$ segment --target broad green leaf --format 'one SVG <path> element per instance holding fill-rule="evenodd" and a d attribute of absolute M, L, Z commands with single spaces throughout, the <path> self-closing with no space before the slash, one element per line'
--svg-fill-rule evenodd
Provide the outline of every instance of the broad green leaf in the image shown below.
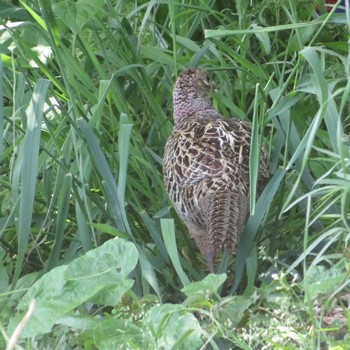
<path fill-rule="evenodd" d="M 146 343 L 154 344 L 155 348 L 160 349 L 160 348 L 167 349 L 175 348 L 190 349 L 197 349 L 202 344 L 201 335 L 201 328 L 198 320 L 192 313 L 186 310 L 182 305 L 165 304 L 163 305 L 155 305 L 146 313 L 143 325 L 143 331 L 146 336 Z"/>
<path fill-rule="evenodd" d="M 191 283 L 187 285 L 181 289 L 183 293 L 185 293 L 187 297 L 198 294 L 206 295 L 207 297 L 213 294 L 215 294 L 225 281 L 227 277 L 226 274 L 222 274 L 218 275 L 214 274 L 209 274 L 209 275 L 205 277 L 202 281 L 194 282 Z"/>
<path fill-rule="evenodd" d="M 234 327 L 238 326 L 246 312 L 249 312 L 249 308 L 255 303 L 257 298 L 253 295 L 248 297 L 246 296 L 238 295 L 231 297 L 225 298 L 220 302 L 219 307 L 219 312 L 221 316 L 229 319 Z"/>
<path fill-rule="evenodd" d="M 138 260 L 138 253 L 134 244 L 121 239 L 114 239 L 108 241 L 101 246 L 72 261 L 70 264 L 57 267 L 42 276 L 28 291 L 18 306 L 19 311 L 24 312 L 32 299 L 36 299 L 36 307 L 22 335 L 24 337 L 30 337 L 49 332 L 55 323 L 62 317 L 67 315 L 80 305 L 88 301 L 99 304 L 114 305 L 118 303 L 123 295 L 132 287 L 133 281 L 127 278 L 128 274 L 135 268 Z M 11 324 L 19 321 L 19 316 Z"/>
<path fill-rule="evenodd" d="M 227 277 L 227 275 L 223 273 L 224 274 L 210 274 L 200 281 L 190 283 L 183 287 L 181 291 L 185 294 L 187 298 L 184 303 L 187 307 L 209 309 L 213 307 L 213 302 L 217 297 Z"/>
<path fill-rule="evenodd" d="M 68 0 L 56 2 L 53 6 L 54 13 L 62 20 L 63 20 L 68 27 L 75 32 L 76 32 L 83 28 L 87 22 L 100 12 L 103 5 L 103 0 L 96 0 L 92 1 L 86 0 L 80 0 L 76 1 Z"/>
<path fill-rule="evenodd" d="M 328 295 L 334 292 L 338 286 L 342 283 L 347 274 L 342 268 L 332 267 L 328 269 L 324 266 L 320 265 L 318 266 L 312 265 L 307 271 L 304 282 L 307 289 L 310 294 L 310 298 L 314 299 L 321 295 Z"/>
<path fill-rule="evenodd" d="M 114 318 L 105 320 L 98 325 L 93 331 L 94 341 L 98 349 L 103 350 L 116 350 L 120 349 L 127 344 L 130 346 L 138 347 L 141 343 L 143 347 L 147 347 L 148 343 L 144 340 L 142 329 L 136 325 L 130 322 L 119 319 Z"/>

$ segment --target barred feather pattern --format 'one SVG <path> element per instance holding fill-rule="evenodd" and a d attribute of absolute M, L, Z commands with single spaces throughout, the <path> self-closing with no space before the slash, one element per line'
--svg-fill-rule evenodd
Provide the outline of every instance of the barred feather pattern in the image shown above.
<path fill-rule="evenodd" d="M 248 122 L 233 118 L 225 119 L 213 108 L 209 98 L 209 94 L 212 88 L 212 83 L 209 78 L 207 72 L 199 69 L 190 69 L 181 74 L 175 86 L 173 95 L 174 109 L 174 129 L 167 142 L 165 148 L 163 166 L 164 179 L 168 193 L 176 211 L 187 227 L 208 264 L 210 271 L 214 273 L 214 261 L 219 251 L 227 250 L 230 254 L 234 253 L 239 235 L 242 231 L 249 212 L 249 158 L 251 135 L 251 126 Z M 262 191 L 269 177 L 268 157 L 263 149 L 261 160 L 258 184 L 258 195 Z"/>

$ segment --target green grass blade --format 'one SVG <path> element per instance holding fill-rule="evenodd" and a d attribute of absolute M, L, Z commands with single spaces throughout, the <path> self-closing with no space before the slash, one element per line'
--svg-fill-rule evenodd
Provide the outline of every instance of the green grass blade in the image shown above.
<path fill-rule="evenodd" d="M 338 135 L 338 124 L 341 123 L 339 117 L 339 113 L 337 110 L 336 105 L 334 101 L 331 97 L 328 84 L 324 75 L 324 68 L 321 63 L 320 57 L 318 56 L 316 48 L 311 47 L 307 47 L 299 53 L 304 56 L 311 66 L 314 72 L 317 81 L 313 81 L 315 87 L 316 93 L 318 97 L 321 108 L 324 114 L 324 119 L 326 123 L 328 131 L 331 141 L 334 152 L 338 153 L 338 140 L 340 135 Z"/>
<path fill-rule="evenodd" d="M 77 200 L 75 206 L 75 207 L 77 223 L 78 227 L 78 238 L 81 243 L 83 251 L 86 252 L 93 248 L 93 246 L 91 240 L 91 231 L 81 208 L 80 204 Z"/>
<path fill-rule="evenodd" d="M 260 151 L 259 146 L 260 142 L 259 141 L 258 126 L 259 92 L 259 84 L 256 85 L 255 94 L 254 109 L 253 113 L 252 130 L 250 150 L 249 164 L 250 198 L 250 214 L 254 216 L 255 208 L 256 197 L 257 187 L 257 183 L 259 171 L 259 159 Z"/>
<path fill-rule="evenodd" d="M 205 30 L 205 38 L 211 38 L 221 36 L 230 36 L 246 34 L 255 34 L 273 32 L 288 30 L 297 29 L 313 26 L 319 26 L 324 22 L 319 18 L 311 22 L 285 24 L 281 25 L 266 27 L 257 27 L 252 29 L 236 30 Z"/>
<path fill-rule="evenodd" d="M 177 249 L 177 246 L 175 237 L 175 233 L 174 220 L 172 219 L 161 219 L 161 228 L 164 242 L 168 252 L 170 258 L 179 277 L 181 281 L 184 286 L 190 283 L 189 279 L 184 272 L 181 265 Z"/>
<path fill-rule="evenodd" d="M 243 294 L 247 296 L 251 295 L 254 291 L 255 287 L 255 283 L 257 274 L 258 266 L 258 258 L 257 251 L 256 247 L 253 247 L 250 252 L 246 260 L 247 280 L 247 285 Z"/>
<path fill-rule="evenodd" d="M 119 205 L 118 194 L 118 189 L 113 176 L 109 165 L 102 151 L 98 141 L 88 124 L 85 120 L 79 119 L 77 123 L 88 145 L 89 151 L 96 170 L 98 171 L 101 176 L 103 180 L 103 184 L 105 197 L 107 202 L 109 212 L 114 221 L 117 226 L 117 229 L 123 232 L 126 232 L 126 228 L 122 220 L 121 215 L 121 209 Z"/>
<path fill-rule="evenodd" d="M 261 195 L 256 204 L 256 211 L 254 216 L 249 217 L 245 227 L 244 231 L 241 236 L 239 244 L 237 250 L 237 254 L 235 266 L 235 278 L 231 293 L 234 293 L 238 286 L 242 278 L 247 257 L 248 257 L 254 238 L 265 215 L 267 210 L 275 195 L 280 185 L 280 184 L 286 173 L 286 170 L 280 168 L 276 172 L 265 188 Z"/>
<path fill-rule="evenodd" d="M 121 215 L 123 219 L 124 224 L 127 229 L 128 225 L 127 216 L 125 210 L 125 191 L 127 182 L 127 178 L 128 174 L 127 172 L 129 155 L 130 139 L 131 132 L 133 125 L 129 123 L 128 119 L 126 114 L 122 114 L 120 117 L 119 131 L 118 136 L 118 149 L 119 165 L 118 188 L 117 194 L 118 194 L 119 207 L 121 211 Z"/>
<path fill-rule="evenodd" d="M 21 5 L 26 9 L 38 24 L 46 31 L 47 31 L 47 29 L 45 21 L 30 7 L 24 2 L 22 1 L 20 1 Z"/>
<path fill-rule="evenodd" d="M 295 151 L 288 164 L 286 168 L 289 169 L 292 167 L 297 157 L 303 154 L 302 162 L 299 175 L 297 179 L 294 183 L 286 199 L 285 199 L 281 213 L 285 210 L 284 208 L 288 206 L 294 195 L 297 190 L 299 184 L 304 172 L 305 168 L 307 165 L 308 158 L 312 148 L 314 140 L 323 116 L 320 110 L 315 117 L 312 123 Z"/>
<path fill-rule="evenodd" d="M 2 59 L 0 59 L 0 158 L 1 160 L 1 155 L 3 151 L 4 147 L 3 141 L 4 131 L 4 109 L 3 102 L 4 98 L 3 89 L 3 70 Z"/>
<path fill-rule="evenodd" d="M 163 258 L 166 263 L 169 263 L 169 259 L 166 248 L 163 241 L 162 240 L 162 236 L 158 225 L 156 225 L 154 219 L 153 221 L 145 210 L 144 210 L 139 213 L 139 214 L 148 230 L 152 238 L 160 252 Z"/>
<path fill-rule="evenodd" d="M 153 267 L 143 253 L 144 252 L 140 252 L 139 255 L 140 266 L 141 268 L 143 278 L 144 278 L 154 290 L 157 294 L 160 300 L 162 299 L 160 290 L 157 278 Z"/>
<path fill-rule="evenodd" d="M 57 210 L 57 215 L 55 229 L 55 237 L 53 247 L 49 256 L 47 266 L 47 271 L 59 265 L 60 252 L 62 248 L 62 244 L 64 240 L 65 229 L 67 224 L 67 219 L 70 202 L 70 197 L 72 182 L 72 176 L 68 173 L 64 178 L 58 197 Z"/>
<path fill-rule="evenodd" d="M 20 274 L 24 260 L 31 228 L 32 216 L 34 208 L 34 199 L 36 183 L 38 172 L 38 161 L 43 110 L 47 92 L 50 82 L 47 80 L 39 79 L 36 84 L 26 113 L 27 117 L 27 125 L 26 134 L 22 144 L 22 159 L 17 159 L 21 164 L 21 184 L 19 218 L 18 227 L 18 254 L 13 281 L 14 287 Z"/>

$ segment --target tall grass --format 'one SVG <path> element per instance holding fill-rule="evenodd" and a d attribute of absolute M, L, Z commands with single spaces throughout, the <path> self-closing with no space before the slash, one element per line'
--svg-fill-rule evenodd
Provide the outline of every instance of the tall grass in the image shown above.
<path fill-rule="evenodd" d="M 242 316 L 240 327 L 247 324 L 248 308 L 257 308 L 266 301 L 265 294 L 288 283 L 306 296 L 298 300 L 298 306 L 305 307 L 315 331 L 307 341 L 302 330 L 298 333 L 311 347 L 330 340 L 323 334 L 322 323 L 313 306 L 316 297 L 327 295 L 333 300 L 349 288 L 346 246 L 349 238 L 349 56 L 348 43 L 350 12 L 348 4 L 345 13 L 336 14 L 340 1 L 329 14 L 321 4 L 317 15 L 315 9 L 320 1 L 236 1 L 234 5 L 221 1 L 196 1 L 189 3 L 153 1 L 106 1 L 74 2 L 33 0 L 16 5 L 2 4 L 0 86 L 0 252 L 3 262 L 0 266 L 0 304 L 3 309 L 0 328 L 4 334 L 11 334 L 4 328 L 11 305 L 22 299 L 23 289 L 30 288 L 37 279 L 60 266 L 73 266 L 75 260 L 114 237 L 132 242 L 138 250 L 138 264 L 129 276 L 136 282 L 128 296 L 134 300 L 128 304 L 147 311 L 152 303 L 146 297 L 155 294 L 160 302 L 181 303 L 187 294 L 187 304 L 210 322 L 201 324 L 201 337 L 217 349 L 223 340 L 242 348 L 258 347 L 265 342 L 258 337 L 255 343 L 249 336 L 253 326 L 238 338 L 220 307 L 230 301 L 233 312 Z M 234 279 L 225 290 L 231 299 L 222 299 L 217 293 L 224 280 L 211 280 L 213 301 L 199 290 L 211 284 L 204 281 L 197 290 L 193 282 L 204 278 L 203 264 L 195 246 L 171 207 L 163 185 L 161 172 L 163 148 L 172 127 L 171 86 L 182 69 L 198 65 L 209 70 L 219 89 L 213 96 L 214 105 L 226 117 L 236 117 L 254 122 L 251 168 L 252 182 L 256 181 L 258 144 L 264 143 L 270 155 L 272 178 L 258 201 L 250 203 L 253 215 L 249 218 L 235 257 Z M 171 313 L 184 318 L 194 333 L 200 326 L 180 304 L 170 311 L 165 309 L 159 328 Z M 187 333 L 178 344 L 201 344 Z M 316 271 L 326 286 L 314 292 Z M 337 276 L 335 288 L 329 286 L 331 274 Z M 263 322 L 257 317 L 254 324 L 261 333 Z M 237 306 L 243 300 L 247 308 L 240 313 Z M 297 275 L 298 287 L 287 279 Z M 246 299 L 235 299 L 234 293 L 243 294 Z M 99 329 L 100 340 L 108 334 Z M 155 337 L 148 344 L 159 344 Z M 270 329 L 265 340 L 275 332 Z M 70 312 L 78 305 L 71 304 Z M 327 304 L 322 311 L 327 314 Z"/>

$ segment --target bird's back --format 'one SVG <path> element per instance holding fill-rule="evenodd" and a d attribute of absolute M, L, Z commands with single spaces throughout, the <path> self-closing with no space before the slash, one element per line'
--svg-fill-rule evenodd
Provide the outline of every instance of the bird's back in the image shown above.
<path fill-rule="evenodd" d="M 189 229 L 191 236 L 195 238 L 197 244 L 207 260 L 213 259 L 217 251 L 225 249 L 232 253 L 236 244 L 237 237 L 242 230 L 249 211 L 249 158 L 251 134 L 250 124 L 244 121 L 233 119 L 213 118 L 207 114 L 194 117 L 184 120 L 175 127 L 166 145 L 164 159 L 164 177 L 168 192 L 176 210 Z"/>

